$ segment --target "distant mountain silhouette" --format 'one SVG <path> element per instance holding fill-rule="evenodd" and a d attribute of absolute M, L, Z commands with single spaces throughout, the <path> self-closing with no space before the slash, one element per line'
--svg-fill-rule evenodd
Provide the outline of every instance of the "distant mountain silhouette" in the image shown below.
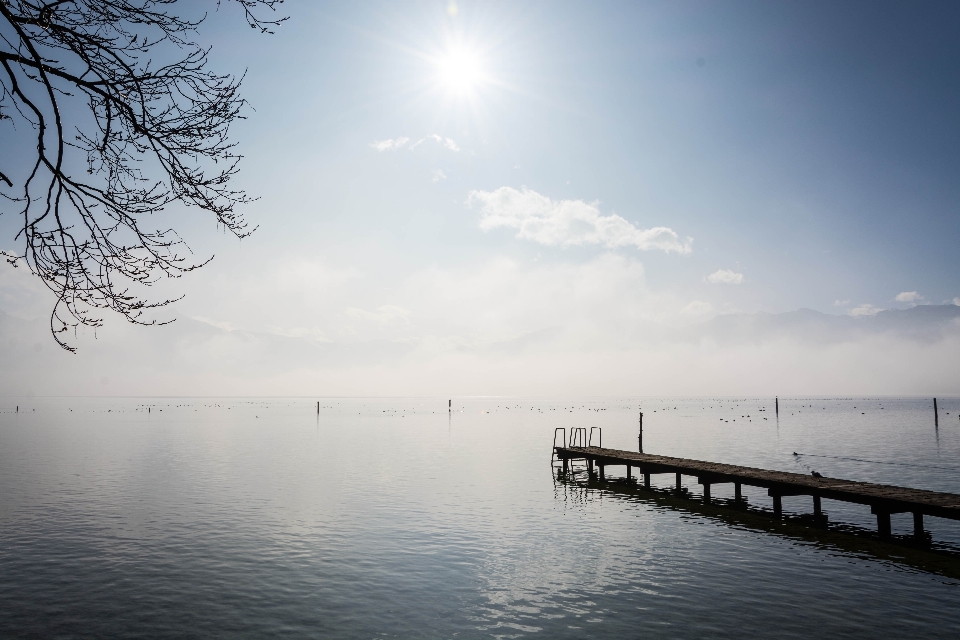
<path fill-rule="evenodd" d="M 690 330 L 689 337 L 709 337 L 722 344 L 741 343 L 757 343 L 779 338 L 788 338 L 800 341 L 825 344 L 855 341 L 871 335 L 885 334 L 926 343 L 935 342 L 949 335 L 960 335 L 960 306 L 952 305 L 924 305 L 902 310 L 885 310 L 871 316 L 831 315 L 808 309 L 776 314 L 761 312 L 750 314 L 732 314 L 720 315 Z"/>

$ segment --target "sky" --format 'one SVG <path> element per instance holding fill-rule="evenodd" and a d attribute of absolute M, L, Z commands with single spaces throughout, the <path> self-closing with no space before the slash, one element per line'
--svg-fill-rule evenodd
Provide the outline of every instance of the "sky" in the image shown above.
<path fill-rule="evenodd" d="M 213 13 L 199 33 L 217 70 L 246 74 L 243 91 L 251 107 L 232 132 L 244 157 L 236 184 L 259 198 L 243 210 L 257 232 L 241 241 L 222 233 L 208 216 L 172 208 L 162 222 L 174 225 L 198 256 L 216 255 L 206 268 L 153 288 L 155 297 L 186 296 L 157 317 L 178 321 L 165 328 L 133 328 L 108 317 L 102 330 L 77 335 L 78 355 L 62 354 L 42 332 L 53 301 L 27 273 L 0 264 L 0 381 L 0 393 L 361 395 L 610 394 L 960 394 L 960 321 L 951 315 L 932 334 L 867 322 L 888 310 L 908 312 L 924 305 L 960 305 L 960 36 L 960 7 L 954 3 L 818 2 L 463 2 L 283 3 L 288 19 L 273 36 L 253 32 L 229 2 Z M 758 325 L 732 339 L 717 339 L 717 321 L 781 314 L 783 327 L 772 333 Z M 845 329 L 811 338 L 800 308 L 843 319 Z M 0 248 L 13 247 L 12 224 L 0 216 Z"/>

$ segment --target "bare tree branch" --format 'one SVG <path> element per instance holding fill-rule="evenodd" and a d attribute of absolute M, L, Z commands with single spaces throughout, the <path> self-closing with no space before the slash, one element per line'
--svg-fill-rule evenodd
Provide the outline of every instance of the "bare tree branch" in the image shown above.
<path fill-rule="evenodd" d="M 158 324 L 143 313 L 176 300 L 144 300 L 139 286 L 149 286 L 162 277 L 179 277 L 210 262 L 187 260 L 189 249 L 174 229 L 153 229 L 150 218 L 175 202 L 213 213 L 219 225 L 241 239 L 253 232 L 235 208 L 252 200 L 247 194 L 230 186 L 240 159 L 228 132 L 247 104 L 238 92 L 243 79 L 209 70 L 209 51 L 193 41 L 206 14 L 191 19 L 182 15 L 198 3 L 180 0 L 0 0 L 0 127 L 21 125 L 34 132 L 31 156 L 1 157 L 0 162 L 15 163 L 0 170 L 0 215 L 15 214 L 20 222 L 13 249 L 0 252 L 14 266 L 24 262 L 58 298 L 49 318 L 52 334 L 62 348 L 75 351 L 62 335 L 70 328 L 103 326 L 100 311 L 108 308 L 136 324 Z M 281 0 L 224 0 L 241 6 L 248 26 L 268 34 L 286 19 L 274 13 Z M 221 0 L 210 3 L 219 10 Z"/>

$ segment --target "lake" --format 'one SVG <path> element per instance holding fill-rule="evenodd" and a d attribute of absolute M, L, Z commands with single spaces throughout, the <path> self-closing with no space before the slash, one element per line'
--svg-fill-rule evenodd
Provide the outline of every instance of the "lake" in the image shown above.
<path fill-rule="evenodd" d="M 643 408 L 645 452 L 960 493 L 960 399 L 939 399 L 940 425 L 935 429 L 931 398 L 781 398 L 778 420 L 772 398 L 455 398 L 449 413 L 446 398 L 318 398 L 281 398 L 0 398 L 0 637 L 66 638 L 328 637 L 333 638 L 659 638 L 960 637 L 960 523 L 925 518 L 933 543 L 930 550 L 876 541 L 870 508 L 823 501 L 832 526 L 824 531 L 675 497 L 666 492 L 643 493 L 616 482 L 608 486 L 558 479 L 550 455 L 555 427 L 601 427 L 603 446 L 636 450 L 638 410 Z M 783 499 L 787 514 L 810 513 L 809 496 Z M 913 531 L 911 514 L 893 515 L 894 534 L 905 538 Z M 759 510 L 771 508 L 765 491 L 744 487 L 749 503 Z M 654 475 L 654 484 L 667 488 L 674 477 Z M 717 485 L 713 496 L 722 500 L 733 487 Z M 684 479 L 694 499 L 701 491 L 692 478 Z"/>

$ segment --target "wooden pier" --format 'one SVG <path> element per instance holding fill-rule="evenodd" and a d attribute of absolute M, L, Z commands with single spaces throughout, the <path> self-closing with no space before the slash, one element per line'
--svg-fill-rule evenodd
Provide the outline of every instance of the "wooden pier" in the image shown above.
<path fill-rule="evenodd" d="M 924 539 L 923 520 L 924 515 L 960 520 L 960 495 L 954 494 L 801 474 L 648 454 L 590 446 L 581 447 L 554 446 L 555 455 L 563 462 L 563 472 L 569 471 L 569 460 L 585 460 L 591 475 L 595 474 L 600 481 L 605 481 L 605 466 L 626 466 L 627 479 L 631 478 L 634 469 L 643 476 L 643 486 L 649 489 L 651 474 L 676 474 L 676 489 L 680 492 L 682 476 L 694 476 L 703 488 L 703 500 L 709 504 L 711 497 L 711 485 L 729 483 L 735 484 L 735 502 L 743 502 L 741 485 L 764 488 L 773 500 L 774 517 L 782 517 L 782 497 L 803 495 L 812 497 L 814 519 L 824 519 L 820 504 L 823 498 L 870 506 L 877 519 L 880 538 L 889 538 L 891 534 L 891 513 L 913 513 L 914 533 L 918 539 Z"/>

